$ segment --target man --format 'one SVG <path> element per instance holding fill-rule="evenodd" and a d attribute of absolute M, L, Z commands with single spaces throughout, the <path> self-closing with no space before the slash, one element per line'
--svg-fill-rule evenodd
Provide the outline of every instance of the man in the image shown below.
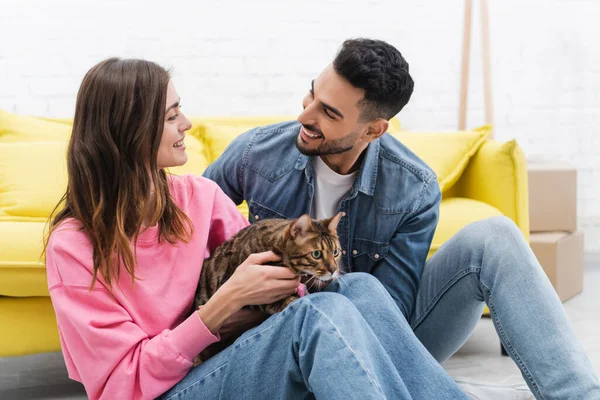
<path fill-rule="evenodd" d="M 386 133 L 389 120 L 407 104 L 414 89 L 407 62 L 396 48 L 380 40 L 357 39 L 344 42 L 334 61 L 313 81 L 302 103 L 304 109 L 297 121 L 256 128 L 238 137 L 206 171 L 205 176 L 216 181 L 237 205 L 245 199 L 249 205 L 251 222 L 267 218 L 295 218 L 306 212 L 315 218 L 331 217 L 339 211 L 345 213 L 338 227 L 342 250 L 342 270 L 349 272 L 368 272 L 380 280 L 410 323 L 415 335 L 441 364 L 467 341 L 487 302 L 502 343 L 519 367 L 533 394 L 538 398 L 600 398 L 600 388 L 592 367 L 575 335 L 552 287 L 519 230 L 509 218 L 494 218 L 469 225 L 454 236 L 426 263 L 426 258 L 438 220 L 441 195 L 434 172 L 410 150 Z"/>

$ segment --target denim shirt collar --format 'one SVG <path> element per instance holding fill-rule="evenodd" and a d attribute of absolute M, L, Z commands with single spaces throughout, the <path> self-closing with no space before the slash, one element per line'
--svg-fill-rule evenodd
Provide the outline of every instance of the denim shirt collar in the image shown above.
<path fill-rule="evenodd" d="M 358 175 L 358 191 L 359 191 L 369 196 L 373 196 L 377 179 L 378 165 L 378 161 L 380 149 L 380 140 L 378 139 L 368 145 L 361 168 Z M 306 168 L 309 161 L 310 157 L 303 154 L 298 151 L 298 157 L 295 166 L 296 170 L 302 170 Z M 353 189 L 357 187 L 355 182 Z M 308 175 L 306 179 L 310 179 Z"/>

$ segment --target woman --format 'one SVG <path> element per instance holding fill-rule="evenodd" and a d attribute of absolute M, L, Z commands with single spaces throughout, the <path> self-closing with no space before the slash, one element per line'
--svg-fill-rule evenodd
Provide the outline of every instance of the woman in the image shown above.
<path fill-rule="evenodd" d="M 226 321 L 239 321 L 243 305 L 271 303 L 295 292 L 300 280 L 287 268 L 261 265 L 278 259 L 272 252 L 251 255 L 201 309 L 190 311 L 203 261 L 220 244 L 248 224 L 216 184 L 198 176 L 168 176 L 163 169 L 184 164 L 187 160 L 184 137 L 191 124 L 181 111 L 180 100 L 167 71 L 152 62 L 111 58 L 94 66 L 84 77 L 77 99 L 73 130 L 68 150 L 68 184 L 60 212 L 53 218 L 46 246 L 46 265 L 50 294 L 56 314 L 65 361 L 71 378 L 83 383 L 90 399 L 186 398 L 229 399 L 308 398 L 466 398 L 422 346 L 411 337 L 410 328 L 385 290 L 371 275 L 349 274 L 331 285 L 326 292 L 307 296 L 247 332 L 233 345 L 193 370 L 192 359 L 210 344 L 219 340 Z"/>

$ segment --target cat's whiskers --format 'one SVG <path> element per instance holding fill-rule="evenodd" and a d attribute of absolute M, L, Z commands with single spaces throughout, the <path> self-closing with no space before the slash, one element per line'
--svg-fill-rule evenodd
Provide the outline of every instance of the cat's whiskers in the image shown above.
<path fill-rule="evenodd" d="M 309 293 L 310 291 L 314 286 L 317 282 L 316 275 L 313 275 L 307 282 L 308 285 L 312 280 L 312 284 L 308 288 Z"/>

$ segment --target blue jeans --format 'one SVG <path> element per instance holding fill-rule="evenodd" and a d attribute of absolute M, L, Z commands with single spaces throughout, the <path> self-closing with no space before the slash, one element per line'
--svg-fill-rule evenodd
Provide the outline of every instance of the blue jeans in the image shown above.
<path fill-rule="evenodd" d="M 232 346 L 194 370 L 166 394 L 165 398 L 193 399 L 294 399 L 298 398 L 351 399 L 387 398 L 442 399 L 465 398 L 435 360 L 443 362 L 465 343 L 481 315 L 484 304 L 488 304 L 501 341 L 522 372 L 527 383 L 537 399 L 600 399 L 600 387 L 592 366 L 576 337 L 560 301 L 546 276 L 517 227 L 508 218 L 500 217 L 474 223 L 464 228 L 438 250 L 425 266 L 410 327 L 383 287 L 370 275 L 355 273 L 346 275 L 328 288 L 329 292 L 311 295 L 292 303 L 287 309 L 246 333 Z"/>
<path fill-rule="evenodd" d="M 496 217 L 471 224 L 464 228 L 441 247 L 427 263 L 422 276 L 411 325 L 417 337 L 440 363 L 444 362 L 465 343 L 480 317 L 485 302 L 489 307 L 494 325 L 504 347 L 520 369 L 527 384 L 537 399 L 600 399 L 600 387 L 593 368 L 573 330 L 562 305 L 549 280 L 516 225 L 508 218 Z"/>
<path fill-rule="evenodd" d="M 274 315 L 257 327 L 246 332 L 231 346 L 193 370 L 173 388 L 163 395 L 162 399 L 319 399 L 335 400 L 370 399 L 468 399 L 451 378 L 416 338 L 410 326 L 384 287 L 372 275 L 361 273 L 350 273 L 330 284 L 326 291 L 306 296 L 292 303 L 282 312 Z"/>

